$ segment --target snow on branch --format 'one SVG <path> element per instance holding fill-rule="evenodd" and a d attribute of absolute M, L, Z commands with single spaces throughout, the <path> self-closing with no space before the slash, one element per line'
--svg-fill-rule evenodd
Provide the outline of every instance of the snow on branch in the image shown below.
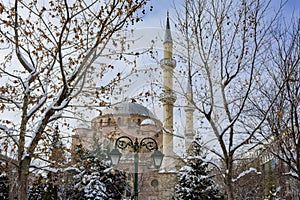
<path fill-rule="evenodd" d="M 52 102 L 51 105 L 48 106 L 44 113 L 40 118 L 40 119 L 36 124 L 34 132 L 32 133 L 32 137 L 30 142 L 28 143 L 27 148 L 30 148 L 31 147 L 34 140 L 38 133 L 40 128 L 44 125 L 44 122 L 43 122 L 45 118 L 48 113 L 52 108 L 52 107 L 55 103 L 56 102 Z"/>
<path fill-rule="evenodd" d="M 27 157 L 30 157 L 30 155 L 28 154 L 26 149 L 24 149 L 24 152 L 22 156 L 21 160 L 23 160 Z"/>
<path fill-rule="evenodd" d="M 57 106 L 53 105 L 52 108 L 54 110 L 61 110 L 66 107 L 69 102 L 69 98 L 66 99 L 65 98 L 59 106 Z"/>
<path fill-rule="evenodd" d="M 232 179 L 232 182 L 235 182 L 242 177 L 252 172 L 254 172 L 260 175 L 262 173 L 256 170 L 258 169 L 254 168 L 249 168 L 248 170 L 244 171 L 238 175 L 239 176 L 235 179 Z"/>
<path fill-rule="evenodd" d="M 36 124 L 35 129 L 32 135 L 31 141 L 29 142 L 27 147 L 29 148 L 36 142 L 36 138 L 38 135 L 38 137 L 40 136 L 39 133 L 41 131 L 41 127 L 45 125 L 46 122 L 44 121 L 46 117 L 49 113 L 49 111 L 54 110 L 55 110 L 57 114 L 52 114 L 48 120 L 48 122 L 52 121 L 60 117 L 62 113 L 63 112 L 57 112 L 60 111 L 66 106 L 69 101 L 68 99 L 65 99 L 60 106 L 54 106 L 57 104 L 57 100 L 52 102 L 46 109 L 40 119 Z M 38 106 L 44 102 L 47 98 L 46 94 L 39 102 L 37 105 Z M 59 96 L 63 93 L 61 92 L 58 96 Z M 30 116 L 30 113 L 27 115 Z M 57 99 L 59 99 L 58 97 Z"/>
<path fill-rule="evenodd" d="M 21 53 L 19 48 L 17 46 L 16 50 L 16 54 L 23 67 L 30 72 L 34 72 L 35 70 L 34 66 L 29 63 Z"/>
<path fill-rule="evenodd" d="M 64 112 L 60 111 L 59 112 L 55 112 L 57 113 L 55 114 L 49 118 L 49 122 L 52 121 L 56 120 L 62 117 L 62 113 Z"/>
<path fill-rule="evenodd" d="M 299 178 L 299 175 L 297 173 L 290 171 L 289 172 L 282 174 L 285 175 L 289 175 L 296 178 Z"/>
<path fill-rule="evenodd" d="M 8 126 L 2 125 L 0 123 L 0 130 L 1 130 L 7 133 L 13 131 L 15 131 L 15 129 L 11 128 L 6 127 Z"/>
<path fill-rule="evenodd" d="M 18 103 L 12 99 L 2 95 L 0 95 L 0 99 L 6 101 L 7 102 L 11 102 L 16 106 L 18 107 L 16 108 L 22 109 L 22 105 Z"/>
<path fill-rule="evenodd" d="M 46 102 L 47 98 L 47 94 L 45 94 L 39 101 L 36 105 L 34 105 L 32 109 L 28 112 L 27 117 L 30 118 L 38 109 L 42 107 L 42 105 Z"/>

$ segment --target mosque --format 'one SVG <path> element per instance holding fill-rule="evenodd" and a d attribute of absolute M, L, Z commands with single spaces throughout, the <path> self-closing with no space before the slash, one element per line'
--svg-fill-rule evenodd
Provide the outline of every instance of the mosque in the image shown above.
<path fill-rule="evenodd" d="M 163 47 L 164 45 L 164 56 L 160 63 L 163 73 L 163 89 L 159 99 L 163 105 L 163 117 L 162 122 L 149 110 L 145 107 L 139 104 L 130 102 L 122 102 L 104 110 L 101 115 L 92 120 L 91 128 L 80 128 L 76 129 L 76 133 L 73 138 L 73 144 L 81 142 L 84 147 L 91 148 L 91 144 L 96 140 L 100 143 L 112 149 L 117 138 L 124 136 L 129 138 L 133 141 L 145 138 L 153 138 L 156 142 L 159 150 L 163 152 L 164 156 L 162 164 L 159 169 L 154 168 L 151 162 L 150 153 L 145 150 L 140 151 L 138 170 L 138 198 L 144 200 L 173 199 L 174 195 L 174 187 L 177 181 L 177 175 L 176 171 L 183 165 L 181 158 L 174 153 L 173 115 L 174 111 L 174 104 L 176 100 L 176 96 L 173 90 L 173 72 L 176 66 L 176 62 L 173 58 L 173 42 L 170 27 L 169 17 L 167 14 L 166 26 Z M 192 90 L 189 83 L 186 92 L 186 102 L 185 109 L 186 117 L 185 121 L 186 125 L 185 130 L 185 146 L 189 147 L 194 137 L 193 120 L 193 114 L 194 110 L 191 105 L 192 97 Z M 122 157 L 118 166 L 119 168 L 124 169 L 127 173 L 128 182 L 133 185 L 134 164 L 133 163 L 133 153 L 125 149 L 122 153 Z M 130 194 L 124 194 L 127 195 L 130 200 Z"/>

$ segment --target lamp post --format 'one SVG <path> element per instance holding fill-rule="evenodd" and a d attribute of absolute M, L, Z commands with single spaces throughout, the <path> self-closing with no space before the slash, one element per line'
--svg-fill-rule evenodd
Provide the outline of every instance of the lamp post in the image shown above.
<path fill-rule="evenodd" d="M 127 148 L 128 147 L 132 148 L 134 153 L 134 167 L 135 171 L 134 178 L 134 200 L 138 200 L 138 173 L 139 157 L 139 153 L 140 149 L 144 147 L 150 151 L 154 151 L 154 152 L 151 156 L 152 159 L 155 167 L 157 169 L 161 166 L 164 155 L 163 153 L 158 150 L 158 145 L 156 141 L 153 138 L 149 137 L 143 138 L 139 143 L 137 137 L 133 143 L 132 139 L 126 136 L 122 136 L 118 138 L 117 139 L 115 143 L 115 147 L 110 153 L 110 158 L 113 166 L 119 165 L 118 164 L 122 155 L 118 149 L 118 148 L 123 150 Z"/>

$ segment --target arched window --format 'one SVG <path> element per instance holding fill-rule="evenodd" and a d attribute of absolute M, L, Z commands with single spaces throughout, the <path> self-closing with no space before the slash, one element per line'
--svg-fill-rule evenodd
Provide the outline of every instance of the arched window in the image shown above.
<path fill-rule="evenodd" d="M 138 119 L 137 121 L 137 125 L 140 126 L 141 124 L 141 119 Z"/>
<path fill-rule="evenodd" d="M 103 125 L 103 119 L 101 119 L 99 125 L 101 129 Z"/>
<path fill-rule="evenodd" d="M 118 117 L 117 121 L 118 125 L 122 125 L 121 117 Z"/>
<path fill-rule="evenodd" d="M 111 124 L 111 118 L 109 118 L 108 117 L 107 126 L 110 126 Z"/>

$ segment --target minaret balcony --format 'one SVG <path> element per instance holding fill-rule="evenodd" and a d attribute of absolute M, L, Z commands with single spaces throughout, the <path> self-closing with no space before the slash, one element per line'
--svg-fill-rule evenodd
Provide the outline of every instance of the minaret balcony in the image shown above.
<path fill-rule="evenodd" d="M 194 106 L 190 105 L 186 106 L 185 105 L 184 111 L 187 112 L 194 112 L 195 108 Z"/>
<path fill-rule="evenodd" d="M 160 62 L 160 64 L 162 68 L 170 68 L 170 67 L 174 69 L 176 65 L 176 61 L 174 59 L 170 58 L 166 59 L 162 59 Z"/>
<path fill-rule="evenodd" d="M 160 95 L 160 101 L 164 103 L 170 104 L 174 104 L 177 98 L 174 91 L 167 91 L 169 92 L 165 92 L 161 94 Z"/>

